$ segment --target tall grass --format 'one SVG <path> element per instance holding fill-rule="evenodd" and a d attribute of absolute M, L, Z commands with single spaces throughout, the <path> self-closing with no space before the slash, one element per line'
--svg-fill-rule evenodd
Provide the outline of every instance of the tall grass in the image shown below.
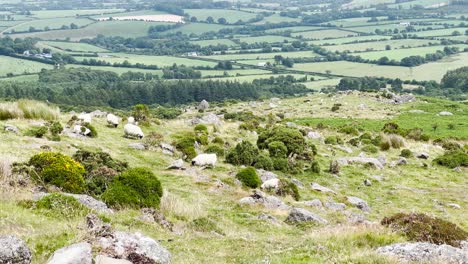
<path fill-rule="evenodd" d="M 0 159 L 0 188 L 5 187 L 9 183 L 12 173 L 11 165 L 12 163 L 10 157 L 1 156 Z"/>
<path fill-rule="evenodd" d="M 203 209 L 200 202 L 190 201 L 186 201 L 170 193 L 165 190 L 164 196 L 161 199 L 160 207 L 161 211 L 164 215 L 171 215 L 176 218 L 185 220 L 190 221 L 201 217 L 205 217 L 206 213 Z M 198 201 L 201 197 L 197 198 Z"/>
<path fill-rule="evenodd" d="M 32 100 L 22 99 L 16 102 L 8 102 L 0 103 L 0 120 L 17 119 L 23 119 L 21 118 L 30 119 L 40 119 L 49 121 L 59 119 L 60 111 L 58 107 L 50 106 L 45 103 Z"/>

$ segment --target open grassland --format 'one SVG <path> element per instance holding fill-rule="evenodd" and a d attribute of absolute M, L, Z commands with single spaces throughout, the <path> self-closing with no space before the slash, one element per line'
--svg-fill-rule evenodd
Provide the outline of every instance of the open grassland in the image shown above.
<path fill-rule="evenodd" d="M 389 23 L 386 21 L 380 21 L 387 18 L 385 17 L 375 17 L 381 22 L 367 22 L 371 19 L 367 17 L 357 17 L 359 18 L 355 18 L 341 19 L 328 22 L 322 24 L 326 25 L 329 24 L 339 27 L 350 27 L 361 26 L 374 25 L 378 23 Z"/>
<path fill-rule="evenodd" d="M 319 55 L 311 51 L 298 51 L 296 52 L 282 52 L 260 53 L 238 54 L 222 55 L 218 55 L 206 56 L 206 59 L 207 58 L 226 61 L 227 60 L 231 61 L 248 60 L 254 60 L 271 59 L 278 55 L 280 55 L 285 58 L 297 58 L 314 57 L 319 56 Z"/>
<path fill-rule="evenodd" d="M 189 35 L 193 33 L 198 35 L 201 34 L 209 32 L 217 32 L 222 29 L 227 28 L 234 28 L 238 26 L 232 26 L 216 24 L 196 23 L 188 23 L 180 27 L 163 32 L 166 33 L 171 33 L 182 32 L 180 33 Z"/>
<path fill-rule="evenodd" d="M 349 3 L 343 5 L 343 6 L 341 7 L 350 9 L 357 8 L 366 8 L 372 6 L 370 5 L 383 4 L 393 3 L 393 1 L 391 0 L 354 0 Z"/>
<path fill-rule="evenodd" d="M 31 16 L 37 18 L 42 19 L 57 18 L 64 17 L 87 16 L 94 15 L 98 15 L 110 13 L 116 13 L 126 11 L 123 9 L 82 9 L 80 10 L 39 10 L 31 11 Z"/>
<path fill-rule="evenodd" d="M 356 36 L 358 34 L 351 32 L 335 29 L 329 29 L 325 30 L 310 31 L 300 32 L 296 32 L 292 34 L 290 34 L 294 37 L 298 37 L 302 36 L 302 38 L 307 39 L 312 39 L 310 40 L 317 39 L 340 38 Z"/>
<path fill-rule="evenodd" d="M 35 82 L 39 80 L 39 78 L 37 74 L 30 74 L 26 75 L 20 75 L 12 77 L 2 77 L 1 76 L 0 81 L 7 81 L 24 82 Z"/>
<path fill-rule="evenodd" d="M 10 73 L 17 75 L 27 73 L 38 73 L 42 69 L 50 69 L 54 67 L 51 65 L 33 61 L 25 60 L 20 59 L 11 57 L 4 56 L 0 56 L 0 76 L 5 76 Z"/>
<path fill-rule="evenodd" d="M 19 32 L 27 32 L 31 28 L 38 30 L 43 30 L 47 27 L 50 29 L 59 29 L 63 26 L 70 27 L 71 24 L 75 24 L 76 26 L 81 27 L 91 24 L 94 21 L 87 18 L 50 18 L 52 19 L 47 19 L 35 20 L 19 24 L 8 29 L 7 31 L 12 32 L 12 31 Z"/>
<path fill-rule="evenodd" d="M 395 8 L 396 7 L 400 7 L 405 9 L 409 9 L 417 5 L 424 6 L 422 7 L 429 8 L 435 8 L 439 6 L 443 6 L 447 5 L 448 1 L 449 0 L 417 0 L 413 1 L 401 3 L 389 5 L 389 7 Z"/>
<path fill-rule="evenodd" d="M 203 40 L 191 41 L 192 44 L 200 45 L 200 46 L 204 47 L 212 45 L 212 46 L 221 45 L 225 45 L 230 47 L 239 46 L 231 40 L 229 39 L 214 39 L 212 40 Z"/>
<path fill-rule="evenodd" d="M 57 30 L 45 32 L 28 33 L 20 34 L 15 34 L 15 37 L 23 38 L 30 37 L 34 37 L 46 40 L 64 40 L 69 38 L 74 41 L 86 38 L 93 38 L 100 34 L 107 36 L 137 37 L 146 36 L 148 33 L 149 27 L 156 25 L 164 25 L 168 23 L 157 22 L 131 21 L 103 21 L 86 26 L 88 27 L 72 30 Z"/>
<path fill-rule="evenodd" d="M 424 57 L 426 54 L 435 53 L 440 50 L 442 52 L 445 46 L 430 46 L 426 47 L 409 48 L 399 49 L 394 49 L 386 51 L 367 52 L 359 53 L 358 55 L 365 59 L 373 60 L 377 60 L 382 57 L 387 57 L 391 60 L 399 61 L 405 57 L 414 56 L 420 56 Z M 451 45 L 447 47 L 455 47 L 459 48 L 462 52 L 468 45 L 461 44 L 459 45 Z"/>
<path fill-rule="evenodd" d="M 251 75 L 260 76 L 266 74 L 271 74 L 271 71 L 266 70 L 254 69 L 235 69 L 231 70 L 226 70 L 228 71 L 220 70 L 199 70 L 202 74 L 202 78 L 215 77 L 224 77 L 224 75 L 225 71 L 228 75 L 228 77 L 234 77 L 238 75 L 240 76 L 244 76 Z"/>
<path fill-rule="evenodd" d="M 273 14 L 273 15 L 265 17 L 265 18 L 258 22 L 254 23 L 255 24 L 259 25 L 263 24 L 272 23 L 291 22 L 299 22 L 302 20 L 299 18 L 284 17 L 277 14 Z"/>
<path fill-rule="evenodd" d="M 225 18 L 228 23 L 234 23 L 240 20 L 246 22 L 251 19 L 256 17 L 256 13 L 252 13 L 234 10 L 212 9 L 184 9 L 184 12 L 190 15 L 191 17 L 194 16 L 200 21 L 206 21 L 207 18 L 211 16 L 217 24 L 218 18 Z"/>
<path fill-rule="evenodd" d="M 97 19 L 101 18 L 105 18 L 110 17 L 108 16 L 119 18 L 117 17 L 136 16 L 141 16 L 156 15 L 160 15 L 167 14 L 166 12 L 153 10 L 145 10 L 133 11 L 129 11 L 127 12 L 123 10 L 122 12 L 113 13 L 110 15 L 101 15 L 93 16 L 93 18 Z"/>
<path fill-rule="evenodd" d="M 259 43 L 267 42 L 268 43 L 282 43 L 286 41 L 287 41 L 291 42 L 295 40 L 294 38 L 280 36 L 270 35 L 265 35 L 267 36 L 251 37 L 242 37 L 239 39 L 240 41 L 248 44 Z"/>
<path fill-rule="evenodd" d="M 371 76 L 378 77 L 399 78 L 405 80 L 410 80 L 414 79 L 419 80 L 431 80 L 440 81 L 445 73 L 450 70 L 452 70 L 468 65 L 468 53 L 463 53 L 447 57 L 439 61 L 428 63 L 412 68 L 396 66 L 384 66 L 372 64 L 368 64 L 349 62 L 344 61 L 316 63 L 295 64 L 294 69 L 305 71 L 325 73 L 329 71 L 334 74 L 357 77 Z"/>
<path fill-rule="evenodd" d="M 309 44 L 316 45 L 336 45 L 348 43 L 366 42 L 369 41 L 377 41 L 390 40 L 392 36 L 384 36 L 375 35 L 371 36 L 366 36 L 346 37 L 334 39 L 319 40 L 313 41 L 308 41 Z"/>
<path fill-rule="evenodd" d="M 265 30 L 266 33 L 275 33 L 287 31 L 296 32 L 307 31 L 314 30 L 323 29 L 323 27 L 315 26 L 297 26 L 295 27 L 289 27 L 277 28 Z"/>
<path fill-rule="evenodd" d="M 315 81 L 304 83 L 304 85 L 308 88 L 312 90 L 319 91 L 323 88 L 326 87 L 334 87 L 339 84 L 339 83 L 341 79 L 323 79 L 317 78 L 317 81 Z"/>
<path fill-rule="evenodd" d="M 41 41 L 37 44 L 47 46 L 55 48 L 61 50 L 65 51 L 80 52 L 88 52 L 92 53 L 97 52 L 108 52 L 108 50 L 92 45 L 85 43 L 73 42 L 51 41 Z"/>
<path fill-rule="evenodd" d="M 386 50 L 387 44 L 393 49 L 397 49 L 411 47 L 418 47 L 427 45 L 432 44 L 439 44 L 440 42 L 436 40 L 414 39 L 403 39 L 401 40 L 393 40 L 383 41 L 367 42 L 351 44 L 347 44 L 328 46 L 324 46 L 324 48 L 330 51 L 341 51 L 339 52 L 347 51 L 354 52 L 374 50 Z"/>
<path fill-rule="evenodd" d="M 119 75 L 129 72 L 137 72 L 147 74 L 145 73 L 150 73 L 154 75 L 162 76 L 162 70 L 152 70 L 146 69 L 132 68 L 122 67 L 102 66 L 97 66 L 77 65 L 66 65 L 66 68 L 85 68 L 94 70 L 109 71 L 117 73 Z"/>
<path fill-rule="evenodd" d="M 404 26 L 402 26 L 397 23 L 395 24 L 390 24 L 371 26 L 360 27 L 356 27 L 348 28 L 351 30 L 364 33 L 376 33 L 377 29 L 382 31 L 387 30 L 393 31 L 398 30 L 398 32 L 401 31 L 405 30 L 407 28 Z M 434 29 L 440 29 L 444 27 L 445 26 L 439 25 L 426 25 L 422 26 L 414 25 L 416 26 L 412 26 L 417 30 L 424 30 L 428 28 Z M 411 32 L 414 34 L 420 33 L 418 32 Z M 426 31 L 421 31 L 424 32 Z"/>
<path fill-rule="evenodd" d="M 194 59 L 174 57 L 170 56 L 152 56 L 131 54 L 119 53 L 110 53 L 100 57 L 94 59 L 105 61 L 111 63 L 122 63 L 127 60 L 129 63 L 134 64 L 139 63 L 147 65 L 156 65 L 161 67 L 168 66 L 172 66 L 174 63 L 178 65 L 195 66 L 215 66 L 217 63 L 211 62 L 198 60 Z M 77 55 L 76 59 L 79 60 L 90 59 L 85 57 L 78 57 Z"/>

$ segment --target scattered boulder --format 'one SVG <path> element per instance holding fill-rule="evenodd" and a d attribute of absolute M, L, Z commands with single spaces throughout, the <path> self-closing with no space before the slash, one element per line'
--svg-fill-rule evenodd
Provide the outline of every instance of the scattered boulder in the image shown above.
<path fill-rule="evenodd" d="M 261 169 L 258 169 L 257 172 L 258 176 L 259 175 L 262 182 L 262 183 L 272 179 L 277 179 L 278 177 L 275 173 Z"/>
<path fill-rule="evenodd" d="M 171 263 L 171 255 L 169 251 L 152 238 L 143 235 L 139 233 L 130 233 L 118 231 L 114 232 L 112 237 L 101 237 L 98 242 L 99 245 L 105 254 L 112 257 L 122 259 L 126 259 L 133 263 L 137 260 L 143 261 L 138 263 L 152 263 L 167 264 Z"/>
<path fill-rule="evenodd" d="M 371 186 L 372 185 L 372 181 L 368 179 L 365 179 L 363 183 L 365 186 Z"/>
<path fill-rule="evenodd" d="M 394 95 L 393 98 L 393 102 L 396 104 L 401 104 L 415 101 L 416 99 L 416 97 L 414 95 L 410 94 L 402 94 L 400 95 Z"/>
<path fill-rule="evenodd" d="M 370 223 L 363 214 L 359 214 L 352 212 L 345 211 L 344 213 L 346 216 L 349 223 L 354 224 L 365 224 Z"/>
<path fill-rule="evenodd" d="M 361 210 L 365 212 L 369 212 L 370 210 L 370 208 L 366 201 L 365 201 L 360 198 L 352 196 L 348 196 L 347 199 L 348 202 Z"/>
<path fill-rule="evenodd" d="M 27 264 L 31 263 L 31 253 L 25 242 L 12 235 L 6 236 L 0 236 L 0 263 L 13 264 Z"/>
<path fill-rule="evenodd" d="M 95 237 L 103 237 L 112 236 L 112 232 L 111 225 L 107 223 L 104 223 L 99 217 L 94 214 L 88 214 L 86 217 L 86 222 L 87 228 L 89 233 Z"/>
<path fill-rule="evenodd" d="M 266 189 L 268 190 L 273 189 L 277 189 L 279 185 L 279 179 L 271 179 L 269 180 L 264 182 L 261 186 L 262 189 Z"/>
<path fill-rule="evenodd" d="M 69 246 L 60 249 L 54 252 L 53 256 L 49 259 L 48 264 L 92 264 L 92 249 L 90 244 L 86 242 L 80 242 L 82 243 L 73 244 Z"/>
<path fill-rule="evenodd" d="M 291 127 L 297 127 L 297 124 L 296 124 L 292 122 L 286 122 L 286 126 Z"/>
<path fill-rule="evenodd" d="M 294 178 L 290 181 L 293 183 L 299 188 L 302 188 L 300 189 L 304 188 L 304 184 L 302 182 L 295 178 Z"/>
<path fill-rule="evenodd" d="M 16 133 L 14 134 L 19 134 L 20 131 L 19 130 L 17 127 L 9 124 L 5 124 L 4 129 L 4 131 L 9 132 Z"/>
<path fill-rule="evenodd" d="M 205 115 L 201 118 L 201 122 L 204 124 L 214 125 L 219 126 L 221 123 L 220 117 L 213 113 L 208 113 L 210 114 Z"/>
<path fill-rule="evenodd" d="M 328 221 L 317 215 L 307 210 L 300 208 L 293 208 L 290 212 L 286 220 L 286 222 L 291 223 L 312 222 L 314 222 L 322 224 L 326 224 L 329 222 Z"/>
<path fill-rule="evenodd" d="M 443 244 L 439 245 L 423 242 L 417 242 L 415 243 L 398 243 L 378 248 L 377 251 L 378 253 L 394 257 L 405 263 L 411 262 L 422 263 L 440 263 L 453 264 L 468 263 L 468 251 Z"/>
<path fill-rule="evenodd" d="M 395 161 L 391 162 L 390 167 L 394 167 L 398 166 L 405 165 L 408 163 L 406 158 L 403 157 L 399 157 L 398 161 Z"/>
<path fill-rule="evenodd" d="M 311 131 L 307 133 L 307 137 L 311 139 L 318 139 L 322 138 L 321 134 L 319 132 L 313 131 Z"/>
<path fill-rule="evenodd" d="M 372 178 L 377 181 L 379 182 L 383 181 L 383 176 L 381 175 L 373 175 Z"/>
<path fill-rule="evenodd" d="M 172 170 L 185 170 L 184 163 L 185 162 L 181 159 L 179 159 L 174 161 L 165 169 Z"/>
<path fill-rule="evenodd" d="M 173 231 L 173 224 L 166 219 L 164 215 L 160 212 L 152 208 L 143 208 L 141 211 L 142 215 L 138 218 L 144 221 L 155 222 L 159 224 L 166 229 Z"/>
<path fill-rule="evenodd" d="M 441 116 L 453 116 L 453 113 L 446 111 L 442 111 L 441 113 L 440 111 L 438 115 Z"/>
<path fill-rule="evenodd" d="M 427 159 L 429 158 L 429 154 L 425 152 L 422 152 L 418 154 L 417 157 L 417 158 L 422 159 Z"/>
<path fill-rule="evenodd" d="M 309 201 L 304 201 L 303 204 L 307 206 L 313 207 L 322 208 L 323 206 L 322 202 L 318 199 L 314 199 Z"/>
<path fill-rule="evenodd" d="M 175 150 L 174 146 L 170 145 L 171 144 L 161 143 L 160 146 L 162 150 L 163 154 L 170 155 L 172 156 L 174 154 Z"/>
<path fill-rule="evenodd" d="M 106 117 L 108 113 L 106 112 L 104 112 L 100 110 L 96 110 L 94 111 L 89 113 L 90 116 L 91 114 L 91 117 L 102 118 L 102 117 Z"/>
<path fill-rule="evenodd" d="M 349 154 L 351 154 L 353 152 L 351 148 L 350 147 L 338 145 L 338 146 L 335 147 L 340 150 Z"/>
<path fill-rule="evenodd" d="M 327 202 L 326 201 L 325 206 L 326 208 L 336 211 L 344 211 L 346 209 L 346 205 L 343 203 L 339 203 L 331 201 Z"/>
<path fill-rule="evenodd" d="M 331 193 L 336 195 L 337 193 L 334 191 L 326 187 L 322 186 L 317 183 L 313 182 L 315 183 L 311 183 L 311 187 L 313 190 L 325 193 Z"/>
<path fill-rule="evenodd" d="M 461 206 L 458 204 L 454 203 L 450 203 L 446 205 L 448 206 L 455 209 L 461 209 Z"/>
<path fill-rule="evenodd" d="M 143 143 L 137 142 L 135 143 L 130 143 L 128 146 L 129 148 L 139 150 L 145 150 L 146 148 L 145 144 Z"/>
<path fill-rule="evenodd" d="M 112 258 L 102 255 L 97 255 L 95 259 L 95 264 L 131 264 L 133 263 L 129 261 L 124 259 L 118 259 Z"/>
<path fill-rule="evenodd" d="M 247 205 L 262 204 L 265 208 L 272 209 L 289 209 L 289 206 L 287 205 L 282 201 L 278 198 L 274 196 L 269 196 L 262 192 L 257 190 L 255 190 L 253 194 L 251 196 L 242 198 L 239 202 L 241 204 L 249 204 Z"/>
<path fill-rule="evenodd" d="M 199 104 L 197 108 L 199 110 L 204 111 L 208 109 L 210 105 L 209 105 L 208 101 L 204 100 L 202 100 Z"/>
<path fill-rule="evenodd" d="M 276 224 L 279 224 L 279 221 L 273 216 L 263 213 L 262 213 L 256 217 L 258 218 L 256 219 L 269 222 Z"/>

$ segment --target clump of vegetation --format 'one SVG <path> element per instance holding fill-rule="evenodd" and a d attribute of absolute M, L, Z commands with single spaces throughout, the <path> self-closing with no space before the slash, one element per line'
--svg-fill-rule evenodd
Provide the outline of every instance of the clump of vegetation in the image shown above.
<path fill-rule="evenodd" d="M 242 169 L 236 174 L 236 178 L 245 186 L 252 188 L 256 188 L 260 186 L 261 185 L 261 181 L 254 167 L 248 167 L 243 169 Z"/>
<path fill-rule="evenodd" d="M 468 167 L 468 154 L 466 150 L 458 149 L 459 150 L 449 151 L 445 152 L 442 156 L 437 157 L 434 161 L 436 164 L 450 168 L 463 167 Z"/>
<path fill-rule="evenodd" d="M 340 108 L 342 105 L 343 104 L 338 103 L 336 104 L 334 104 L 331 109 L 332 112 L 337 112 Z"/>
<path fill-rule="evenodd" d="M 343 142 L 341 138 L 337 136 L 328 136 L 327 138 L 326 136 L 324 143 L 325 141 L 325 144 L 333 145 L 342 144 Z"/>
<path fill-rule="evenodd" d="M 40 213 L 50 217 L 59 218 L 67 218 L 67 219 L 84 216 L 90 212 L 90 209 L 89 209 L 80 203 L 73 197 L 58 193 L 54 193 L 45 196 L 34 203 L 32 208 Z"/>
<path fill-rule="evenodd" d="M 59 123 L 61 122 L 54 122 L 50 125 L 49 130 L 53 136 L 58 135 L 63 132 L 63 126 Z"/>
<path fill-rule="evenodd" d="M 272 158 L 273 166 L 275 170 L 282 171 L 284 172 L 288 170 L 288 162 L 287 158 Z"/>
<path fill-rule="evenodd" d="M 102 195 L 103 200 L 109 205 L 113 207 L 120 207 L 141 208 L 146 207 L 159 208 L 160 200 L 163 194 L 162 185 L 158 179 L 149 169 L 143 168 L 133 168 L 126 171 L 114 178 L 107 189 Z"/>
<path fill-rule="evenodd" d="M 261 153 L 257 158 L 256 163 L 255 161 L 254 167 L 258 169 L 271 170 L 275 169 L 274 168 L 272 159 L 266 154 L 265 153 Z"/>
<path fill-rule="evenodd" d="M 277 142 L 282 142 L 287 150 L 287 155 L 292 153 L 301 154 L 304 150 L 306 146 L 305 140 L 302 134 L 299 130 L 295 128 L 285 127 L 276 127 L 270 130 L 267 130 L 261 133 L 260 134 L 257 141 L 257 146 L 261 149 L 268 149 L 270 143 Z"/>
<path fill-rule="evenodd" d="M 355 135 L 355 136 L 359 135 L 359 131 L 358 130 L 355 126 L 347 125 L 348 126 L 341 127 L 338 131 L 338 132 L 351 135 Z"/>
<path fill-rule="evenodd" d="M 85 123 L 81 126 L 90 130 L 90 132 L 87 136 L 92 138 L 96 138 L 98 135 L 98 133 L 95 127 L 89 123 Z"/>
<path fill-rule="evenodd" d="M 314 173 L 319 174 L 321 172 L 321 168 L 319 162 L 316 160 L 312 160 L 310 167 L 310 171 Z"/>
<path fill-rule="evenodd" d="M 25 133 L 26 136 L 30 136 L 38 138 L 42 138 L 48 132 L 48 128 L 45 126 L 35 126 L 33 127 L 32 127 L 28 130 Z"/>
<path fill-rule="evenodd" d="M 223 157 L 225 155 L 225 151 L 224 148 L 216 144 L 211 144 L 206 148 L 205 153 L 213 153 L 220 157 Z"/>
<path fill-rule="evenodd" d="M 230 163 L 234 165 L 245 165 L 250 166 L 254 165 L 257 160 L 259 153 L 259 151 L 257 147 L 248 141 L 241 141 L 243 142 L 237 144 L 235 148 L 231 149 L 227 155 L 226 156 L 226 162 Z"/>
<path fill-rule="evenodd" d="M 271 157 L 280 158 L 286 158 L 288 154 L 288 150 L 286 146 L 283 142 L 278 141 L 274 141 L 268 144 L 268 150 L 270 154 Z"/>
<path fill-rule="evenodd" d="M 85 190 L 85 181 L 83 177 L 85 170 L 81 164 L 71 158 L 60 153 L 50 152 L 43 152 L 35 155 L 30 158 L 28 165 L 33 167 L 33 178 L 42 183 L 46 183 L 54 185 L 62 189 L 67 192 L 76 193 L 83 193 Z"/>
<path fill-rule="evenodd" d="M 87 192 L 92 195 L 97 196 L 102 194 L 107 188 L 112 179 L 113 178 L 120 173 L 128 169 L 128 163 L 113 159 L 108 153 L 100 151 L 96 152 L 93 152 L 85 150 L 79 150 L 73 155 L 73 159 L 79 162 L 84 166 L 85 170 L 84 176 L 86 184 Z"/>
<path fill-rule="evenodd" d="M 361 150 L 367 153 L 370 153 L 374 154 L 378 152 L 378 151 L 377 147 L 376 147 L 372 145 L 367 145 L 363 147 L 362 146 Z"/>
<path fill-rule="evenodd" d="M 400 154 L 401 157 L 408 158 L 413 157 L 413 154 L 411 150 L 407 149 L 403 149 Z"/>
<path fill-rule="evenodd" d="M 285 179 L 280 179 L 278 187 L 276 191 L 276 194 L 280 196 L 283 196 L 290 195 L 297 201 L 301 200 L 300 199 L 300 194 L 297 185 L 290 181 Z"/>
<path fill-rule="evenodd" d="M 206 125 L 202 124 L 199 124 L 194 127 L 194 132 L 197 134 L 208 134 L 208 129 Z"/>
<path fill-rule="evenodd" d="M 196 139 L 194 134 L 190 133 L 191 134 L 182 135 L 176 140 L 174 144 L 176 147 L 176 149 L 180 151 L 184 156 L 184 160 L 188 161 L 194 158 L 197 154 L 194 146 L 195 146 Z"/>
<path fill-rule="evenodd" d="M 147 135 L 146 135 L 143 141 L 147 149 L 154 149 L 156 148 L 160 145 L 164 138 L 162 134 L 155 132 L 151 132 Z"/>
<path fill-rule="evenodd" d="M 461 241 L 468 239 L 468 233 L 453 223 L 447 221 L 436 217 L 432 217 L 425 214 L 420 214 L 412 213 L 410 214 L 400 213 L 393 216 L 384 218 L 381 222 L 382 225 L 388 226 L 394 230 L 405 234 L 410 240 L 422 242 L 428 242 L 436 244 L 446 244 L 459 247 Z"/>
<path fill-rule="evenodd" d="M 224 141 L 221 137 L 215 137 L 212 141 L 211 143 L 220 145 L 224 145 L 225 142 Z"/>
<path fill-rule="evenodd" d="M 60 112 L 59 108 L 50 106 L 45 103 L 37 101 L 31 100 L 23 99 L 16 102 L 6 102 L 0 104 L 0 120 L 17 119 L 23 119 L 21 118 L 29 119 L 40 119 L 50 121 L 58 119 Z"/>
<path fill-rule="evenodd" d="M 399 149 L 400 148 L 404 146 L 404 141 L 402 137 L 398 135 L 394 134 L 390 134 L 388 135 L 383 135 L 381 139 L 380 146 L 381 150 L 385 151 L 390 149 L 391 148 Z"/>
<path fill-rule="evenodd" d="M 178 117 L 178 116 L 182 114 L 182 110 L 178 108 L 160 107 L 158 107 L 152 111 L 153 115 L 158 118 L 161 119 L 174 119 Z"/>
<path fill-rule="evenodd" d="M 198 218 L 193 220 L 190 224 L 190 227 L 196 231 L 201 232 L 214 232 L 219 234 L 224 235 L 224 233 L 218 226 L 215 221 L 212 220 L 206 217 L 201 217 L 203 218 Z"/>

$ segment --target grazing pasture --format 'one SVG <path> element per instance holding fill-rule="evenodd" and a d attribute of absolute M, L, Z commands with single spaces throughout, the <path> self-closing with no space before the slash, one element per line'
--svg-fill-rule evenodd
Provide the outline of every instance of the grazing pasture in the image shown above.
<path fill-rule="evenodd" d="M 459 33 L 463 35 L 466 29 L 467 28 L 449 28 L 447 29 L 443 29 L 435 30 L 420 32 L 413 33 L 419 37 L 428 37 L 447 36 L 451 36 L 454 31 L 458 31 Z"/>
<path fill-rule="evenodd" d="M 39 73 L 41 69 L 52 69 L 53 65 L 46 64 L 38 62 L 16 58 L 5 56 L 0 56 L 0 76 L 5 76 L 10 73 L 17 75 L 22 74 Z"/>
<path fill-rule="evenodd" d="M 298 32 L 316 30 L 323 29 L 323 27 L 315 26 L 297 26 L 295 27 L 287 27 L 277 28 L 265 30 L 266 33 L 276 33 L 288 31 L 293 32 Z"/>
<path fill-rule="evenodd" d="M 377 60 L 383 57 L 387 57 L 391 60 L 399 61 L 406 57 L 419 55 L 424 57 L 426 54 L 435 53 L 440 50 L 443 51 L 445 46 L 429 46 L 427 47 L 408 48 L 402 49 L 395 49 L 382 51 L 368 52 L 359 53 L 358 55 L 365 59 L 373 60 Z M 451 45 L 448 47 L 457 47 L 461 50 L 468 47 L 468 45 L 460 44 L 462 45 Z"/>
<path fill-rule="evenodd" d="M 101 21 L 110 21 L 114 20 L 121 21 L 136 21 L 155 22 L 159 22 L 180 23 L 185 23 L 183 18 L 182 16 L 167 14 L 161 14 L 159 15 L 143 15 L 129 16 L 125 16 L 111 17 L 113 16 L 105 17 L 101 17 L 96 20 Z"/>
<path fill-rule="evenodd" d="M 300 51 L 296 52 L 282 52 L 260 53 L 238 54 L 221 55 L 217 55 L 207 56 L 205 57 L 211 59 L 227 61 L 252 60 L 273 59 L 276 55 L 280 55 L 284 57 L 295 58 L 314 57 L 319 56 L 319 55 L 311 51 Z"/>
<path fill-rule="evenodd" d="M 357 34 L 352 32 L 335 29 L 326 29 L 328 30 L 307 31 L 301 32 L 297 32 L 290 34 L 294 37 L 298 37 L 302 36 L 303 39 L 312 39 L 310 40 L 319 39 L 323 39 L 342 38 L 352 36 L 356 36 Z"/>
<path fill-rule="evenodd" d="M 291 42 L 295 40 L 294 38 L 285 37 L 281 36 L 269 35 L 265 35 L 267 36 L 251 37 L 243 37 L 239 38 L 240 40 L 240 42 L 244 42 L 250 44 L 257 43 L 261 43 L 265 42 L 270 43 L 274 43 Z"/>
<path fill-rule="evenodd" d="M 308 41 L 309 44 L 318 45 L 336 45 L 350 43 L 356 43 L 372 41 L 382 41 L 391 39 L 391 36 L 370 35 L 372 36 L 360 36 L 343 38 L 331 39 L 324 40 Z"/>
<path fill-rule="evenodd" d="M 90 24 L 95 22 L 93 20 L 86 18 L 50 18 L 52 19 L 47 19 L 35 20 L 21 23 L 6 30 L 9 32 L 15 31 L 16 32 L 27 32 L 31 29 L 40 30 L 45 30 L 45 28 L 54 29 L 59 29 L 63 26 L 70 27 L 71 24 L 75 24 L 78 27 L 83 27 Z"/>
<path fill-rule="evenodd" d="M 187 34 L 189 35 L 193 33 L 198 35 L 209 32 L 217 32 L 222 29 L 227 28 L 234 28 L 238 26 L 233 26 L 216 24 L 196 23 L 188 23 L 180 27 L 163 32 L 166 33 L 173 33 L 180 32 L 183 34 Z"/>
<path fill-rule="evenodd" d="M 234 43 L 232 40 L 228 39 L 213 39 L 211 40 L 203 40 L 191 41 L 192 44 L 200 45 L 200 46 L 204 47 L 212 45 L 212 46 L 221 45 L 225 45 L 231 47 L 238 46 L 238 44 Z"/>
<path fill-rule="evenodd" d="M 247 21 L 256 17 L 256 13 L 252 13 L 234 10 L 212 9 L 184 9 L 184 12 L 188 14 L 192 17 L 196 17 L 198 21 L 206 21 L 208 17 L 212 17 L 216 24 L 219 18 L 225 18 L 227 22 L 231 24 L 236 22 L 241 19 L 243 22 L 247 22 Z"/>
<path fill-rule="evenodd" d="M 388 44 L 391 49 L 399 49 L 403 47 L 407 48 L 408 47 L 418 47 L 427 45 L 432 44 L 440 44 L 440 41 L 435 40 L 417 39 L 400 39 L 402 40 L 397 40 L 379 41 L 358 43 L 327 46 L 324 46 L 324 48 L 330 51 L 338 51 L 342 52 L 344 51 L 357 52 L 373 50 L 379 51 L 380 50 L 386 50 Z"/>
<path fill-rule="evenodd" d="M 263 24 L 272 23 L 291 22 L 298 22 L 302 19 L 298 18 L 293 18 L 289 17 L 281 16 L 278 14 L 273 14 L 273 15 L 265 17 L 260 21 L 253 24 Z"/>
<path fill-rule="evenodd" d="M 113 9 L 92 9 L 70 10 L 37 10 L 31 11 L 31 16 L 35 18 L 42 19 L 56 18 L 67 17 L 86 16 L 99 15 L 111 13 L 116 13 L 126 11 L 123 9 L 111 8 Z"/>
<path fill-rule="evenodd" d="M 43 45 L 51 47 L 62 51 L 79 52 L 88 52 L 92 53 L 97 52 L 108 52 L 108 50 L 92 45 L 85 43 L 74 42 L 52 41 L 41 41 L 37 43 L 39 44 L 37 45 Z"/>
<path fill-rule="evenodd" d="M 93 59 L 105 61 L 111 63 L 122 63 L 127 61 L 131 64 L 141 63 L 147 65 L 156 65 L 160 67 L 171 66 L 175 63 L 175 64 L 179 65 L 192 66 L 215 66 L 217 63 L 211 62 L 192 59 L 168 56 L 153 56 L 132 54 L 118 53 L 108 53 L 103 56 Z M 89 58 L 85 57 L 78 57 L 77 55 L 76 59 L 80 61 Z"/>

